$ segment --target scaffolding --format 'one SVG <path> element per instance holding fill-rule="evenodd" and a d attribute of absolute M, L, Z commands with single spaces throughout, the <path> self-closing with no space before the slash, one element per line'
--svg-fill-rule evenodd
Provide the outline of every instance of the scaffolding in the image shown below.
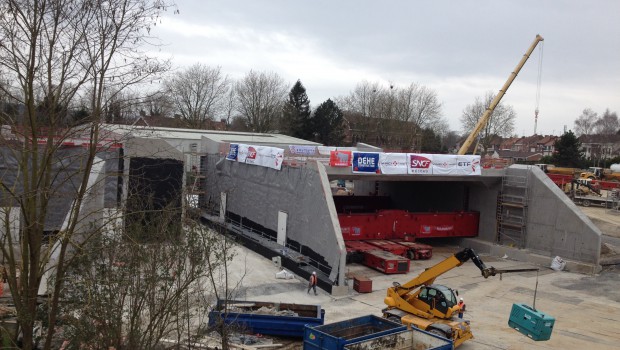
<path fill-rule="evenodd" d="M 606 206 L 607 212 L 612 214 L 619 215 L 620 215 L 620 189 L 616 188 L 615 189 L 607 191 L 607 197 Z"/>
<path fill-rule="evenodd" d="M 503 176 L 501 192 L 498 197 L 497 216 L 497 242 L 501 244 L 520 248 L 524 248 L 526 244 L 526 233 L 528 209 L 529 191 L 529 186 L 528 182 L 529 176 L 529 171 L 522 175 L 507 174 Z"/>
<path fill-rule="evenodd" d="M 204 200 L 206 188 L 206 154 L 202 154 L 197 152 L 186 152 L 184 157 L 186 164 L 185 168 L 186 172 L 185 181 L 185 208 L 192 210 L 198 210 L 201 200 Z"/>

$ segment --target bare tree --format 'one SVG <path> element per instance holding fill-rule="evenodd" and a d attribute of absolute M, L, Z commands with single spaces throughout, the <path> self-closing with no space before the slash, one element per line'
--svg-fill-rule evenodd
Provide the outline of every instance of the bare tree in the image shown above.
<path fill-rule="evenodd" d="M 410 134 L 412 138 L 420 134 L 423 129 L 427 128 L 432 130 L 438 134 L 442 134 L 447 128 L 447 124 L 442 117 L 442 106 L 438 99 L 437 94 L 434 90 L 412 83 L 407 88 L 401 89 L 397 92 L 397 111 L 398 115 L 397 119 L 409 122 L 412 126 Z M 415 145 L 414 139 L 410 139 L 408 144 Z M 417 145 L 419 149 L 422 145 Z"/>
<path fill-rule="evenodd" d="M 241 115 L 247 119 L 247 126 L 251 131 L 260 132 L 267 132 L 272 131 L 280 115 L 287 92 L 284 82 L 280 76 L 275 73 L 269 73 L 251 71 L 240 80 L 236 84 L 237 107 Z"/>
<path fill-rule="evenodd" d="M 44 274 L 52 274 L 54 283 L 49 290 L 48 330 L 43 348 L 50 350 L 58 315 L 58 304 L 66 270 L 72 259 L 72 253 L 96 231 L 91 226 L 95 219 L 86 212 L 88 198 L 97 188 L 95 177 L 101 170 L 97 155 L 102 146 L 100 131 L 107 97 L 114 97 L 106 91 L 122 91 L 126 88 L 142 82 L 167 69 L 169 64 L 152 59 L 141 50 L 161 12 L 170 7 L 163 0 L 110 0 L 105 2 L 89 0 L 5 0 L 0 3 L 0 71 L 4 72 L 7 83 L 0 86 L 2 92 L 18 105 L 18 113 L 2 115 L 3 122 L 10 122 L 13 135 L 0 137 L 0 146 L 6 159 L 11 159 L 10 175 L 0 178 L 0 198 L 5 206 L 17 208 L 21 227 L 16 233 L 4 215 L 1 219 L 3 228 L 1 251 L 9 271 L 8 281 L 17 313 L 17 320 L 22 336 L 24 349 L 33 349 L 33 327 L 37 318 L 37 296 Z M 79 94 L 87 95 L 89 119 L 80 121 L 81 126 L 73 129 L 63 118 L 64 108 L 75 104 Z M 64 195 L 72 199 L 66 218 L 57 232 L 50 232 L 49 217 L 54 214 L 49 205 Z M 88 147 L 78 150 L 65 149 L 64 142 L 73 137 L 88 138 Z"/>
<path fill-rule="evenodd" d="M 604 113 L 595 123 L 595 129 L 597 134 L 601 134 L 608 135 L 616 134 L 620 128 L 620 123 L 616 112 L 611 112 L 608 108 Z"/>
<path fill-rule="evenodd" d="M 174 111 L 174 103 L 172 100 L 165 92 L 158 91 L 150 96 L 144 97 L 141 102 L 141 109 L 140 114 L 149 116 L 162 117 L 173 117 Z"/>
<path fill-rule="evenodd" d="M 197 63 L 170 78 L 165 84 L 167 90 L 175 105 L 177 110 L 189 128 L 204 128 L 207 120 L 213 120 L 215 115 L 224 107 L 225 99 L 227 97 L 230 87 L 230 82 L 227 76 L 221 74 L 221 67 L 210 67 Z"/>
<path fill-rule="evenodd" d="M 217 292 L 211 288 L 214 279 L 219 277 L 232 255 L 229 250 L 222 249 L 227 238 L 190 219 L 183 223 L 183 233 L 180 237 L 167 228 L 179 225 L 173 211 L 159 211 L 164 218 L 150 228 L 149 233 L 159 237 L 161 241 L 148 243 L 134 239 L 142 234 L 142 227 L 124 228 L 116 227 L 93 239 L 84 245 L 78 256 L 78 263 L 72 265 L 67 276 L 72 282 L 66 283 L 62 302 L 63 320 L 63 338 L 76 348 L 106 348 L 147 350 L 155 348 L 164 339 L 173 339 L 179 344 L 191 344 L 196 341 L 198 330 L 206 328 L 206 320 L 201 316 L 208 313 L 208 308 L 217 298 Z"/>
<path fill-rule="evenodd" d="M 350 118 L 355 120 L 352 126 L 356 135 L 354 135 L 355 141 L 370 142 L 376 143 L 376 139 L 370 140 L 376 133 L 377 127 L 376 123 L 379 116 L 380 97 L 383 89 L 377 81 L 373 83 L 363 80 L 355 86 L 355 88 L 347 96 L 338 98 L 335 102 Z"/>
<path fill-rule="evenodd" d="M 414 147 L 421 141 L 421 130 L 427 128 L 437 133 L 443 133 L 447 128 L 447 124 L 442 116 L 442 107 L 435 91 L 426 87 L 413 83 L 405 88 L 400 88 L 390 84 L 389 88 L 382 87 L 378 82 L 372 83 L 362 80 L 348 96 L 337 99 L 347 112 L 362 115 L 364 119 L 357 122 L 362 124 L 355 127 L 363 134 L 363 138 L 374 135 L 376 140 L 367 140 L 371 142 L 378 142 L 393 145 L 396 140 L 400 140 L 400 145 L 406 148 Z"/>
<path fill-rule="evenodd" d="M 582 113 L 575 121 L 575 133 L 577 136 L 584 135 L 589 135 L 594 131 L 595 125 L 598 119 L 598 115 L 590 108 L 585 108 Z"/>
<path fill-rule="evenodd" d="M 494 136 L 499 136 L 503 137 L 511 135 L 514 129 L 514 121 L 516 117 L 516 113 L 511 105 L 505 105 L 500 102 L 495 108 L 491 116 L 486 124 L 480 132 L 479 137 L 479 143 L 482 147 L 485 154 L 491 145 L 492 140 Z M 484 98 L 476 97 L 474 104 L 466 106 L 460 119 L 464 134 L 469 134 L 492 101 L 496 95 L 490 91 L 485 94 Z"/>
<path fill-rule="evenodd" d="M 224 116 L 226 123 L 227 128 L 231 127 L 236 109 L 235 102 L 236 104 L 236 93 L 234 88 L 231 88 L 226 98 L 225 97 L 224 110 Z"/>
<path fill-rule="evenodd" d="M 336 103 L 348 111 L 360 113 L 362 115 L 369 118 L 377 117 L 377 109 L 378 101 L 383 89 L 378 82 L 371 83 L 365 80 L 356 85 L 353 91 L 349 93 L 349 95 L 338 99 Z"/>

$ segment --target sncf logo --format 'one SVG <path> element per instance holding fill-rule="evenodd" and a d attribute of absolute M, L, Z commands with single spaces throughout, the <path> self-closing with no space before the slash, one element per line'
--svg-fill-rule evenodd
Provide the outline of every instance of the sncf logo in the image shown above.
<path fill-rule="evenodd" d="M 410 158 L 411 168 L 429 168 L 431 164 L 431 160 L 425 157 L 420 156 L 416 155 L 411 155 Z"/>
<path fill-rule="evenodd" d="M 256 157 L 257 153 L 255 148 L 253 147 L 249 147 L 248 149 L 248 153 L 247 158 L 252 159 L 256 159 Z"/>

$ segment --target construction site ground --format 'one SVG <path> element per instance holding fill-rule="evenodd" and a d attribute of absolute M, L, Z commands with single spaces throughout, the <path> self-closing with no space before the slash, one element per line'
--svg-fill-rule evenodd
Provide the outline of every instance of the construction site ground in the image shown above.
<path fill-rule="evenodd" d="M 537 272 L 507 274 L 500 280 L 499 276 L 484 279 L 474 264 L 468 262 L 439 277 L 436 282 L 457 289 L 467 304 L 465 319 L 469 319 L 475 338 L 463 344 L 460 348 L 464 350 L 505 349 L 616 349 L 620 343 L 620 333 L 617 328 L 620 323 L 620 271 L 613 266 L 606 267 L 599 275 L 585 275 L 567 272 L 557 272 L 543 266 L 539 272 L 535 308 L 557 319 L 550 341 L 536 342 L 509 327 L 507 323 L 513 303 L 533 304 L 537 280 Z M 236 299 L 307 304 L 320 304 L 326 311 L 325 324 L 367 315 L 381 315 L 386 289 L 394 282 L 405 283 L 425 269 L 448 257 L 461 248 L 452 246 L 436 246 L 432 260 L 412 262 L 409 274 L 386 275 L 361 265 L 353 264 L 347 266 L 349 278 L 356 275 L 372 278 L 372 293 L 359 294 L 353 288 L 353 280 L 349 281 L 349 292 L 347 296 L 335 297 L 319 289 L 319 296 L 307 293 L 307 281 L 296 277 L 290 280 L 275 279 L 275 275 L 279 270 L 275 264 L 253 252 L 240 247 L 233 263 L 234 278 L 241 279 L 242 288 Z M 486 264 L 503 269 L 532 267 L 521 262 L 482 256 Z M 302 349 L 299 342 L 287 345 L 285 349 Z"/>

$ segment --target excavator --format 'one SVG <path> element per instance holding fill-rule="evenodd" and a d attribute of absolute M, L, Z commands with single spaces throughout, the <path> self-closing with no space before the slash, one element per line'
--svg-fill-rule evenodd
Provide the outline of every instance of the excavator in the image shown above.
<path fill-rule="evenodd" d="M 383 302 L 389 307 L 382 310 L 384 318 L 401 323 L 410 327 L 415 327 L 454 341 L 455 348 L 467 340 L 473 338 L 469 322 L 452 316 L 458 314 L 459 308 L 457 301 L 458 292 L 444 285 L 434 284 L 436 278 L 470 260 L 480 269 L 482 275 L 485 279 L 491 276 L 500 275 L 507 273 L 533 271 L 538 271 L 537 268 L 503 270 L 492 267 L 487 267 L 484 263 L 472 249 L 466 248 L 425 270 L 413 279 L 402 285 L 395 281 L 387 291 L 387 295 Z"/>

